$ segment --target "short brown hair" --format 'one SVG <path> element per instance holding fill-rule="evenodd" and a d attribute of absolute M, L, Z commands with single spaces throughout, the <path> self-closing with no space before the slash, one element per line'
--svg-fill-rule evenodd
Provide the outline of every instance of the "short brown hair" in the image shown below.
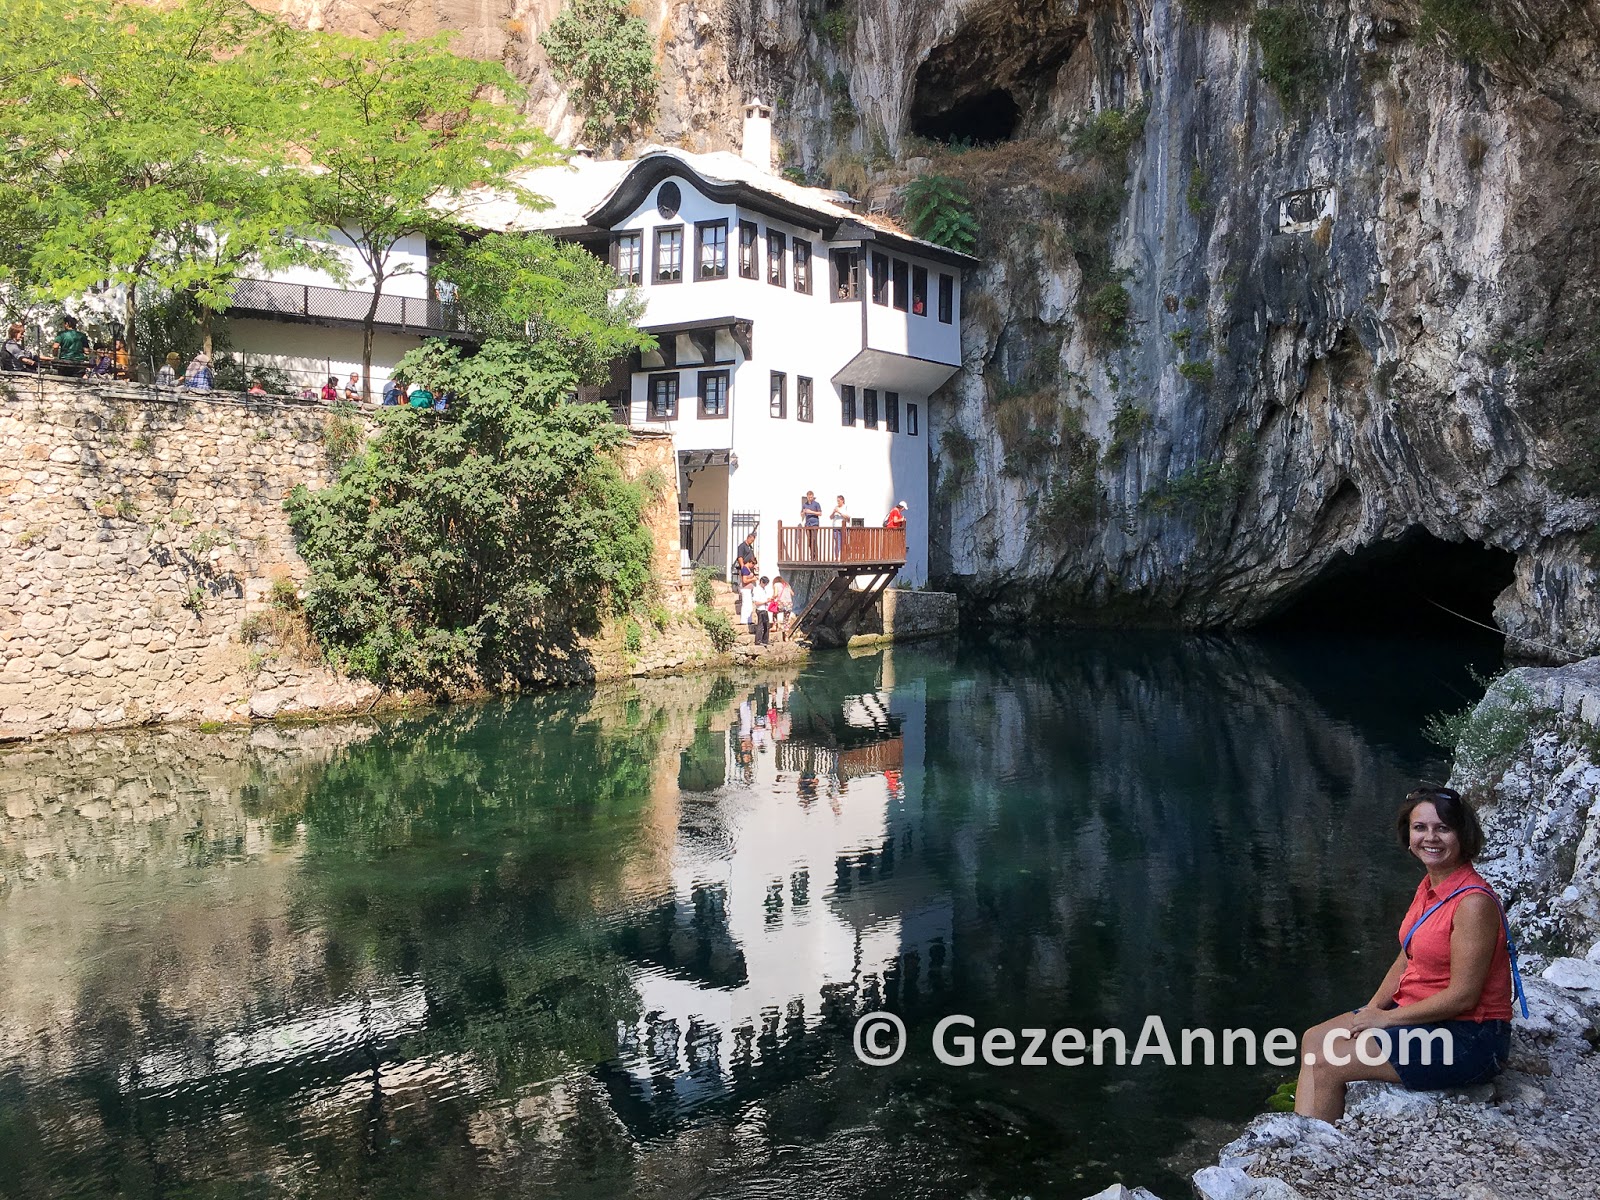
<path fill-rule="evenodd" d="M 1399 810 L 1396 824 L 1399 843 L 1403 849 L 1409 849 L 1411 817 L 1417 806 L 1424 803 L 1433 804 L 1442 823 L 1457 834 L 1464 861 L 1471 862 L 1482 852 L 1485 838 L 1480 823 L 1471 805 L 1456 790 L 1446 787 L 1424 787 L 1412 791 L 1406 797 L 1404 806 Z"/>

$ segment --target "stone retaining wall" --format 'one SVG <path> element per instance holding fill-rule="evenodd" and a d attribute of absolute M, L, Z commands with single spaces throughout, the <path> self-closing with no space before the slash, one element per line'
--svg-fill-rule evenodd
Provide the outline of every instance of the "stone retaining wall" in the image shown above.
<path fill-rule="evenodd" d="M 292 593 L 305 574 L 282 505 L 294 485 L 325 486 L 336 471 L 330 446 L 366 431 L 360 420 L 321 406 L 216 392 L 201 398 L 139 387 L 0 375 L 0 739 L 175 720 L 231 720 L 368 707 L 378 701 L 378 688 L 339 676 L 293 646 L 294 639 L 241 637 L 280 619 L 273 588 Z M 654 468 L 666 483 L 649 512 L 662 570 L 677 578 L 676 484 L 669 438 L 636 441 L 624 467 L 632 477 Z M 686 607 L 670 585 L 664 598 L 672 608 Z"/>

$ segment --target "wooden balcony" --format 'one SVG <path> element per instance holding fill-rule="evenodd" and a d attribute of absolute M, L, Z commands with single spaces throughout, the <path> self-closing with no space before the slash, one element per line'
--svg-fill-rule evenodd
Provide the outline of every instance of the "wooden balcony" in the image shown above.
<path fill-rule="evenodd" d="M 817 527 L 785 526 L 780 522 L 778 528 L 778 566 L 783 570 L 859 568 L 861 574 L 899 569 L 906 561 L 906 530 L 872 527 L 849 527 L 842 529 L 826 526 Z"/>

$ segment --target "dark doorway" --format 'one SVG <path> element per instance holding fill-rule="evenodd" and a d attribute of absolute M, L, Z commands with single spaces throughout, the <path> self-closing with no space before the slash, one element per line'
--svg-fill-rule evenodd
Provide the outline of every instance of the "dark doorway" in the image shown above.
<path fill-rule="evenodd" d="M 1262 629 L 1417 634 L 1455 638 L 1488 633 L 1482 626 L 1494 627 L 1493 606 L 1496 597 L 1513 581 L 1515 554 L 1470 541 L 1448 542 L 1416 528 L 1400 538 L 1338 555 L 1315 579 L 1287 600 L 1281 609 L 1260 624 Z"/>
<path fill-rule="evenodd" d="M 931 140 L 948 143 L 960 142 L 975 145 L 995 144 L 1012 139 L 1022 114 L 1018 104 L 1010 92 L 998 88 L 952 100 L 946 95 L 943 105 L 934 108 L 936 102 L 919 87 L 909 117 L 909 128 L 912 133 Z"/>

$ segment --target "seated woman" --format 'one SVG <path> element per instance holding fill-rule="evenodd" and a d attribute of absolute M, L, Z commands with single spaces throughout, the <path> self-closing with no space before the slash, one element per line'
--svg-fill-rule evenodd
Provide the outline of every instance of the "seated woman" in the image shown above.
<path fill-rule="evenodd" d="M 1332 1122 L 1344 1115 L 1345 1084 L 1360 1080 L 1386 1081 L 1415 1091 L 1463 1087 L 1485 1082 L 1497 1074 L 1509 1056 L 1513 985 L 1509 941 L 1499 900 L 1471 864 L 1483 848 L 1483 832 L 1471 807 L 1451 788 L 1428 788 L 1410 792 L 1396 822 L 1399 841 L 1427 870 L 1399 931 L 1401 951 L 1366 1006 L 1313 1027 L 1303 1035 L 1295 1107 L 1297 1114 Z"/>

